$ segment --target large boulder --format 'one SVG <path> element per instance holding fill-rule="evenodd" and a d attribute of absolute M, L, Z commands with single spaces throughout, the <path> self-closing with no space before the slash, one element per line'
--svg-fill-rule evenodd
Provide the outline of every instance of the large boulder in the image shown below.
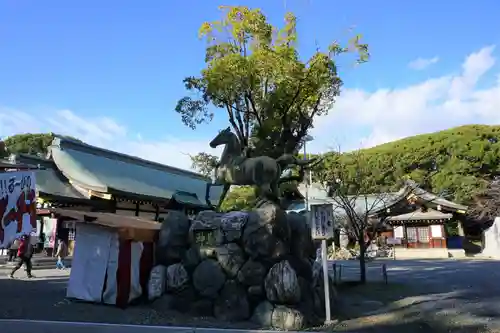
<path fill-rule="evenodd" d="M 193 277 L 192 278 L 194 287 L 198 292 L 202 296 L 206 298 L 216 298 L 220 289 L 222 288 L 226 280 L 226 277 L 221 267 L 217 261 L 210 259 L 208 259 L 201 262 L 196 268 L 193 273 Z"/>
<path fill-rule="evenodd" d="M 229 243 L 216 248 L 216 254 L 217 260 L 224 271 L 229 278 L 235 278 L 245 262 L 245 255 L 243 251 L 237 244 L 233 243 Z"/>
<path fill-rule="evenodd" d="M 198 246 L 201 250 L 206 252 L 205 255 L 210 256 L 209 252 L 213 251 L 216 246 L 222 243 L 222 237 L 220 229 L 220 220 L 214 219 L 207 222 L 200 220 L 193 220 L 189 229 L 188 233 L 189 244 Z"/>
<path fill-rule="evenodd" d="M 272 326 L 272 317 L 274 309 L 274 305 L 268 301 L 267 300 L 258 304 L 254 310 L 251 319 L 252 322 L 258 325 L 262 328 L 268 328 Z"/>
<path fill-rule="evenodd" d="M 277 329 L 289 331 L 298 331 L 304 328 L 306 322 L 303 314 L 299 310 L 281 305 L 279 305 L 274 308 L 272 315 L 272 327 Z"/>
<path fill-rule="evenodd" d="M 267 204 L 262 207 L 249 212 L 248 219 L 245 226 L 242 238 L 245 251 L 252 259 L 261 259 L 275 261 L 289 253 L 290 229 L 287 222 L 286 212 L 276 205 L 272 204 Z"/>
<path fill-rule="evenodd" d="M 214 314 L 217 319 L 225 321 L 240 321 L 248 319 L 250 315 L 250 307 L 245 290 L 245 289 L 234 280 L 227 280 L 222 289 L 219 296 L 216 300 L 214 306 Z"/>
<path fill-rule="evenodd" d="M 166 272 L 166 288 L 167 292 L 175 293 L 180 291 L 188 286 L 189 280 L 189 276 L 184 266 L 180 263 L 179 263 L 168 266 Z"/>
<path fill-rule="evenodd" d="M 248 259 L 241 268 L 238 273 L 238 281 L 243 284 L 248 286 L 255 285 L 259 285 L 263 284 L 265 276 L 266 276 L 267 270 L 264 265 L 259 262 L 252 259 Z"/>
<path fill-rule="evenodd" d="M 316 258 L 316 248 L 313 240 L 311 234 L 311 230 L 307 223 L 307 217 L 303 215 L 299 214 L 295 212 L 288 212 L 287 215 L 287 220 L 290 227 L 291 235 L 290 251 L 292 256 L 299 258 L 303 260 L 314 259 Z"/>
<path fill-rule="evenodd" d="M 190 226 L 190 221 L 184 213 L 172 210 L 168 210 L 163 220 L 159 235 L 158 241 L 156 245 L 156 264 L 167 266 L 181 261 L 188 247 L 188 237 L 187 237 Z"/>
<path fill-rule="evenodd" d="M 222 237 L 222 243 L 228 243 L 239 242 L 242 235 L 242 231 L 248 220 L 249 214 L 246 212 L 235 211 L 227 213 L 222 216 L 220 225 Z"/>
<path fill-rule="evenodd" d="M 295 304 L 301 301 L 301 291 L 297 275 L 295 271 L 287 260 L 284 260 L 274 265 L 269 271 L 265 279 L 265 288 L 267 299 L 273 303 L 282 304 Z"/>
<path fill-rule="evenodd" d="M 203 259 L 204 259 L 201 253 L 200 248 L 196 245 L 192 245 L 185 253 L 183 259 L 182 258 L 182 263 L 185 269 L 191 274 L 195 271 L 194 270 Z"/>
<path fill-rule="evenodd" d="M 165 289 L 165 285 L 166 267 L 161 265 L 156 265 L 151 271 L 148 283 L 148 289 L 147 287 L 148 295 L 148 300 L 154 300 L 160 297 L 164 294 Z"/>

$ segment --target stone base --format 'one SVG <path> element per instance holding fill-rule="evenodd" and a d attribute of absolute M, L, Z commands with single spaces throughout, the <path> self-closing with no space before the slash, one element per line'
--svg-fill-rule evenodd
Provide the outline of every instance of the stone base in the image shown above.
<path fill-rule="evenodd" d="M 305 217 L 295 213 L 288 214 L 277 205 L 269 203 L 250 212 L 233 212 L 225 214 L 211 211 L 200 212 L 192 222 L 178 212 L 169 212 L 162 225 L 157 248 L 157 264 L 165 266 L 165 290 L 173 298 L 172 305 L 179 311 L 212 316 L 225 321 L 240 321 L 249 319 L 263 327 L 272 327 L 285 330 L 299 330 L 307 326 L 321 324 L 324 319 L 324 298 L 322 269 L 313 263 L 316 252 Z M 335 303 L 332 296 L 331 304 L 333 309 Z M 334 290 L 333 280 L 330 287 Z"/>

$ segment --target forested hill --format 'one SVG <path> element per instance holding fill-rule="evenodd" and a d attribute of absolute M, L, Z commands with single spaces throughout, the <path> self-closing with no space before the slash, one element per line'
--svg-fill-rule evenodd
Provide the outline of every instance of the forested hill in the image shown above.
<path fill-rule="evenodd" d="M 372 170 L 367 177 L 373 177 L 366 182 L 371 187 L 366 190 L 374 193 L 385 190 L 397 190 L 401 187 L 401 179 L 410 178 L 425 188 L 435 193 L 447 193 L 449 199 L 467 204 L 474 193 L 482 190 L 491 178 L 500 174 L 500 126 L 468 125 L 429 134 L 418 135 L 360 151 L 362 158 L 358 163 L 363 163 Z M 332 162 L 352 164 L 352 154 L 347 153 L 341 155 L 331 154 L 325 166 L 332 167 Z"/>

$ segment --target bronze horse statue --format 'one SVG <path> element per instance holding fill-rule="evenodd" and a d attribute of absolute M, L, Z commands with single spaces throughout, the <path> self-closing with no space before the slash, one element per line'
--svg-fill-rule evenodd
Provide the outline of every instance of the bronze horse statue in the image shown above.
<path fill-rule="evenodd" d="M 301 160 L 290 154 L 285 154 L 276 159 L 267 156 L 249 157 L 244 156 L 241 145 L 236 135 L 232 133 L 229 127 L 220 132 L 210 143 L 210 148 L 215 148 L 221 145 L 225 145 L 220 161 L 214 171 L 214 177 L 211 186 L 223 185 L 223 190 L 217 208 L 219 208 L 222 201 L 225 197 L 231 185 L 255 185 L 258 189 L 259 197 L 264 200 L 279 201 L 279 184 L 290 179 L 280 179 L 283 171 L 289 166 L 295 165 L 301 167 L 310 166 L 317 159 L 305 160 Z"/>

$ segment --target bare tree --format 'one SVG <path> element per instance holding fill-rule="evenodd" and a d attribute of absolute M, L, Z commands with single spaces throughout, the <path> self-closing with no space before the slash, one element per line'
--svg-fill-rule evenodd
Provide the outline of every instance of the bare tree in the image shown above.
<path fill-rule="evenodd" d="M 372 171 L 364 157 L 362 151 L 348 153 L 348 156 L 342 156 L 342 163 L 340 160 L 341 154 L 336 154 L 329 160 L 329 164 L 316 176 L 326 188 L 334 204 L 334 212 L 341 227 L 351 238 L 355 239 L 359 247 L 360 279 L 361 283 L 366 283 L 366 252 L 384 221 L 384 218 L 374 217 L 374 212 L 383 210 L 393 197 L 387 192 L 371 194 L 370 190 L 376 184 L 370 184 L 371 175 Z"/>
<path fill-rule="evenodd" d="M 469 222 L 486 225 L 484 227 L 489 227 L 493 222 L 496 217 L 500 216 L 500 179 L 495 179 L 489 183 L 485 190 L 480 193 L 476 194 L 473 198 L 473 203 L 469 207 L 468 215 L 469 219 Z"/>

